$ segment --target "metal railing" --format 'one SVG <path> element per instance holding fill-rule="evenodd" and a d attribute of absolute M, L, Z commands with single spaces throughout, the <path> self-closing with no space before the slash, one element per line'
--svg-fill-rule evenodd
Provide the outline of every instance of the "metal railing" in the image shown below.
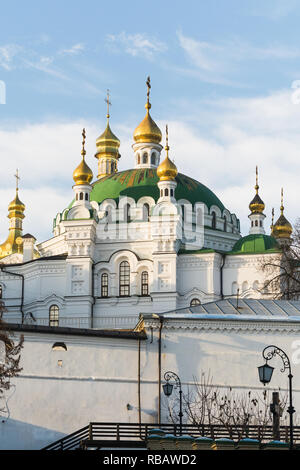
<path fill-rule="evenodd" d="M 43 448 L 42 450 L 70 450 L 79 449 L 85 440 L 92 441 L 146 441 L 148 435 L 150 430 L 159 428 L 170 434 L 177 436 L 179 435 L 179 424 L 165 423 L 161 424 L 155 423 L 107 423 L 91 422 L 90 424 L 67 436 Z M 228 438 L 237 441 L 242 438 L 246 438 L 258 439 L 262 442 L 273 441 L 273 426 L 267 426 L 252 425 L 248 426 L 231 426 L 200 424 L 182 424 L 182 433 L 195 437 L 205 436 L 213 439 L 224 438 Z M 280 439 L 285 442 L 288 442 L 289 436 L 289 426 L 280 426 Z M 300 426 L 294 426 L 294 438 L 295 442 L 300 441 Z"/>

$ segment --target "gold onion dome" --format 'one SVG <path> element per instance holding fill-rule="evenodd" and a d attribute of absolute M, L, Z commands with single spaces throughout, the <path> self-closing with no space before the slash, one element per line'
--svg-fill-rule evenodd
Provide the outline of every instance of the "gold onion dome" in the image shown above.
<path fill-rule="evenodd" d="M 107 92 L 107 97 L 105 101 L 107 104 L 107 124 L 106 128 L 102 134 L 96 139 L 96 143 L 97 151 L 95 156 L 98 157 L 99 154 L 104 154 L 108 156 L 112 156 L 116 158 L 120 158 L 119 149 L 120 145 L 120 141 L 111 130 L 109 123 L 110 114 L 109 113 L 109 105 L 111 104 L 109 98 L 109 89 Z"/>
<path fill-rule="evenodd" d="M 175 180 L 176 176 L 177 176 L 178 172 L 176 165 L 171 161 L 168 155 L 169 148 L 168 143 L 168 126 L 166 126 L 166 144 L 165 148 L 166 152 L 166 157 L 163 161 L 158 167 L 157 170 L 157 174 L 161 182 L 162 181 L 166 181 Z"/>
<path fill-rule="evenodd" d="M 291 235 L 293 230 L 291 225 L 284 215 L 283 196 L 283 188 L 281 191 L 281 206 L 280 208 L 281 214 L 275 224 L 271 226 L 272 230 L 272 235 L 276 238 L 290 238 Z"/>
<path fill-rule="evenodd" d="M 85 143 L 85 129 L 83 129 L 82 136 L 83 136 L 82 147 L 81 156 L 82 154 L 82 160 L 81 162 L 74 171 L 73 174 L 73 181 L 74 179 L 76 185 L 86 184 L 90 183 L 93 177 L 93 175 L 92 171 L 86 163 L 84 158 L 86 154 L 86 152 L 84 147 Z"/>
<path fill-rule="evenodd" d="M 149 111 L 151 107 L 149 100 L 150 90 L 151 87 L 150 82 L 150 78 L 149 76 L 146 83 L 148 88 L 147 95 L 147 102 L 145 106 L 146 110 L 146 115 L 142 122 L 137 126 L 134 132 L 133 137 L 136 143 L 145 143 L 149 142 L 160 143 L 162 138 L 162 134 L 159 128 L 152 118 Z"/>
<path fill-rule="evenodd" d="M 10 203 L 8 207 L 9 212 L 15 211 L 16 212 L 24 212 L 25 208 L 25 206 L 20 200 L 18 194 L 18 187 L 16 190 L 16 195 L 14 199 Z"/>
<path fill-rule="evenodd" d="M 250 208 L 251 213 L 263 213 L 264 208 L 265 210 L 265 205 L 258 193 L 259 186 L 258 183 L 258 169 L 256 165 L 256 183 L 255 187 L 256 193 L 249 205 L 249 210 Z"/>

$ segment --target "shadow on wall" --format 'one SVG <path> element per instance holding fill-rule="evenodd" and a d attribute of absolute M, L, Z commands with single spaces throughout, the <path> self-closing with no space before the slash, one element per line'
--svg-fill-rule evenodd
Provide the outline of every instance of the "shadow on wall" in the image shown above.
<path fill-rule="evenodd" d="M 28 423 L 11 419 L 6 420 L 8 421 L 2 422 L 0 420 L 0 450 L 39 450 L 49 444 L 59 439 L 63 438 L 66 434 L 54 430 L 32 425 Z"/>

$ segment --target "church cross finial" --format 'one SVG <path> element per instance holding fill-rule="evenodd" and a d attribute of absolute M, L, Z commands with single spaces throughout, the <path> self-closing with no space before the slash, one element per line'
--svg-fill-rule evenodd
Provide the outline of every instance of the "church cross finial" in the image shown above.
<path fill-rule="evenodd" d="M 258 166 L 256 166 L 256 183 L 255 188 L 257 195 L 258 193 L 259 186 L 258 183 Z"/>
<path fill-rule="evenodd" d="M 83 157 L 83 159 L 86 154 L 85 147 L 85 141 L 86 137 L 85 128 L 83 128 L 82 135 L 82 149 L 81 154 Z"/>
<path fill-rule="evenodd" d="M 150 76 L 148 76 L 147 79 L 146 83 L 147 87 L 147 101 L 146 108 L 148 111 L 151 107 L 150 100 L 149 102 L 150 98 L 150 91 L 151 87 L 150 80 Z"/>
<path fill-rule="evenodd" d="M 19 178 L 18 168 L 16 171 L 16 174 L 14 175 L 16 179 L 16 191 L 18 192 L 19 187 L 19 183 L 20 177 Z"/>
<path fill-rule="evenodd" d="M 168 156 L 169 146 L 169 140 L 168 129 L 168 125 L 166 125 L 166 144 L 165 149 L 167 153 L 167 157 Z"/>
<path fill-rule="evenodd" d="M 284 210 L 283 201 L 283 188 L 281 188 L 281 204 L 280 211 L 281 209 L 281 213 L 282 215 Z"/>
<path fill-rule="evenodd" d="M 107 89 L 107 95 L 104 101 L 107 103 L 107 118 L 108 120 L 110 116 L 109 111 L 109 106 L 113 104 L 111 103 L 110 99 L 109 92 L 111 90 Z"/>

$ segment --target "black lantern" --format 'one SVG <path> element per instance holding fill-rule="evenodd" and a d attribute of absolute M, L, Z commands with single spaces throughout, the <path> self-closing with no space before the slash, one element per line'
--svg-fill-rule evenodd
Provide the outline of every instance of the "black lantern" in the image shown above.
<path fill-rule="evenodd" d="M 166 396 L 170 396 L 171 395 L 173 390 L 173 386 L 170 382 L 166 382 L 163 386 L 163 389 L 164 393 Z"/>
<path fill-rule="evenodd" d="M 268 365 L 267 362 L 262 366 L 258 367 L 259 377 L 260 382 L 261 382 L 265 385 L 269 383 L 271 380 L 274 368 Z"/>

